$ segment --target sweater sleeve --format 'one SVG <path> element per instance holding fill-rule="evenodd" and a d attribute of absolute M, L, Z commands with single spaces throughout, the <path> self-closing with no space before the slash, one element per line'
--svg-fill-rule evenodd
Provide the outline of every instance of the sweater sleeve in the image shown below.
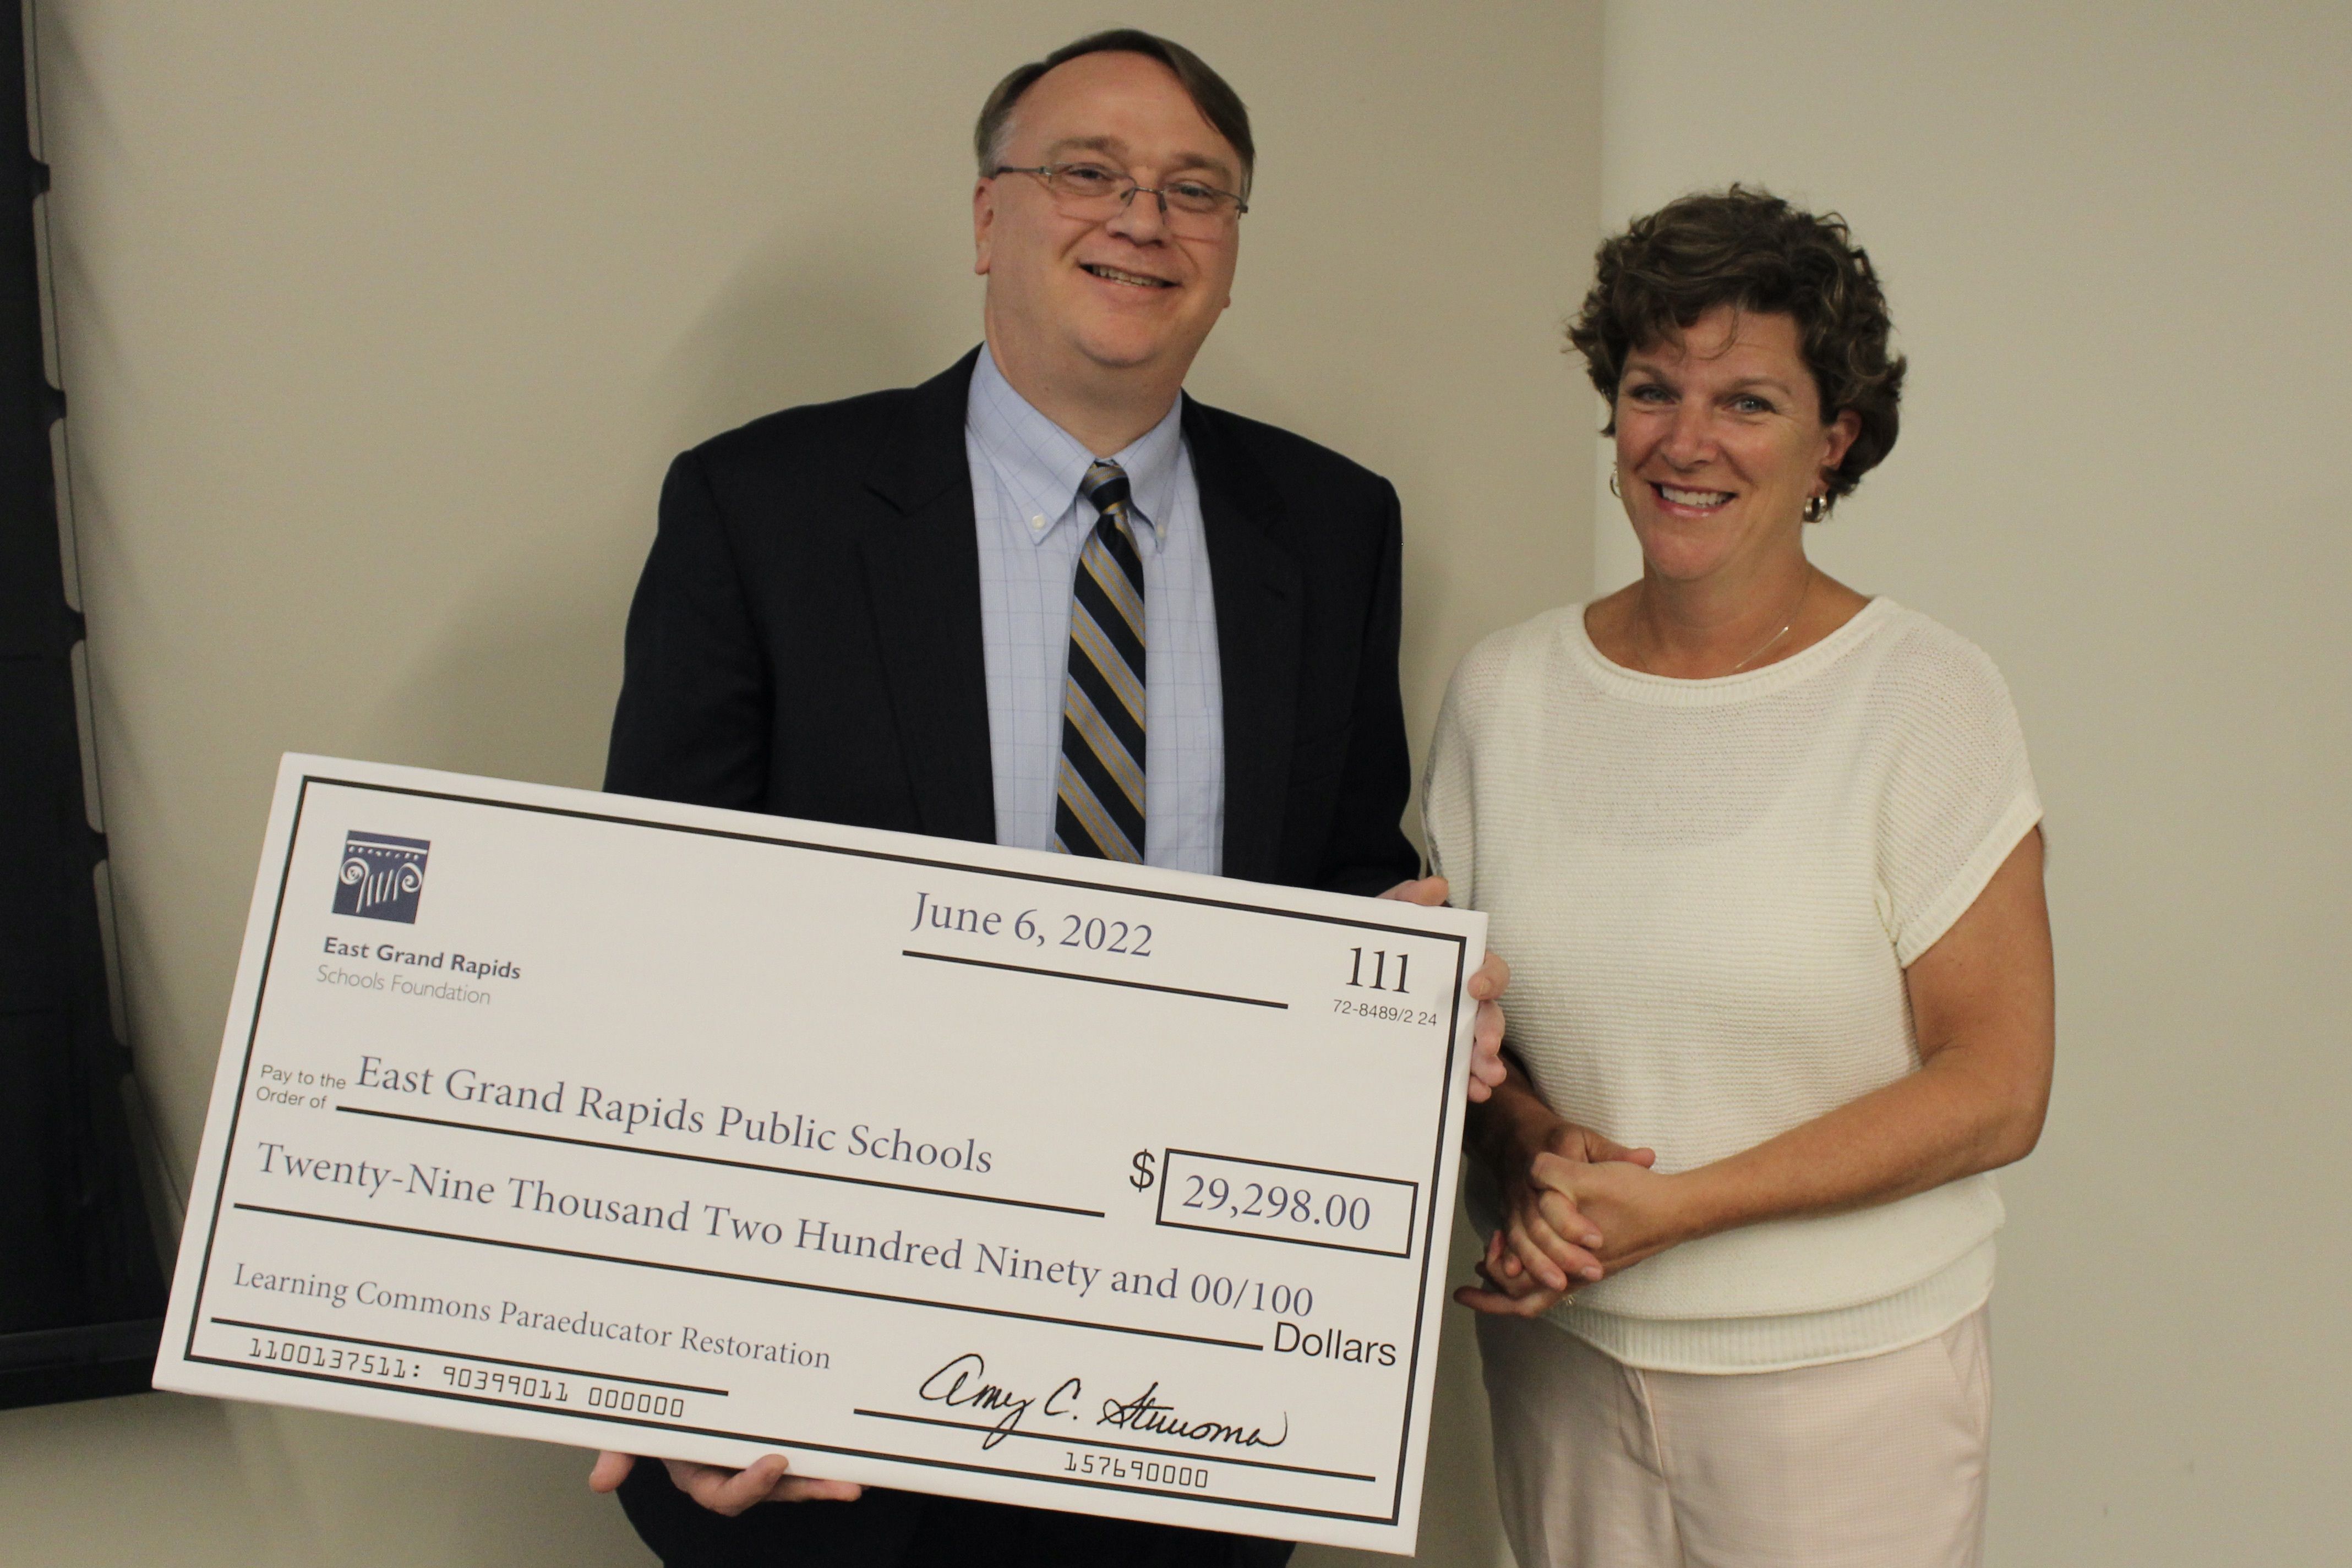
<path fill-rule="evenodd" d="M 1475 647 L 1455 667 L 1441 706 L 1423 780 L 1423 821 L 1432 874 L 1444 875 L 1449 881 L 1449 903 L 1459 908 L 1479 908 L 1477 879 L 1476 763 L 1475 736 L 1494 686 L 1502 653 L 1500 634 Z"/>
<path fill-rule="evenodd" d="M 2006 684 L 1987 654 L 1957 636 L 1934 627 L 1942 636 L 1915 638 L 1911 648 L 1895 661 L 1880 695 L 1888 704 L 1895 738 L 1881 805 L 1878 857 L 1879 906 L 1899 964 L 1906 967 L 1937 941 L 1969 906 L 2042 812 L 2027 757 L 2021 727 Z"/>

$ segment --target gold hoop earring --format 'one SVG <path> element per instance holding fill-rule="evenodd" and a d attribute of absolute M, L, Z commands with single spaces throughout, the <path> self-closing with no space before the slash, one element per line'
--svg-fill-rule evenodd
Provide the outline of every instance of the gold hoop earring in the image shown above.
<path fill-rule="evenodd" d="M 1612 465 L 1608 481 L 1609 488 L 1612 496 L 1622 499 L 1622 494 L 1620 485 L 1617 468 Z"/>
<path fill-rule="evenodd" d="M 1807 523 L 1817 523 L 1828 513 L 1831 500 L 1825 492 L 1810 497 L 1801 512 L 1802 520 Z"/>

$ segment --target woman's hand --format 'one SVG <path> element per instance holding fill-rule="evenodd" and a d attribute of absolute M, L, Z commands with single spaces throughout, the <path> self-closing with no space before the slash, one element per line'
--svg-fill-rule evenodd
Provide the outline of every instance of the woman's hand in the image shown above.
<path fill-rule="evenodd" d="M 1505 1233 L 1499 1229 L 1489 1236 L 1486 1254 L 1475 1267 L 1487 1288 L 1466 1286 L 1456 1289 L 1454 1298 L 1457 1303 L 1494 1315 L 1539 1316 L 1559 1301 L 1567 1292 L 1540 1284 L 1512 1255 Z"/>
<path fill-rule="evenodd" d="M 1630 1148 L 1552 1113 L 1517 1071 L 1510 1071 L 1481 1114 L 1477 1133 L 1500 1188 L 1504 1218 L 1478 1268 L 1489 1288 L 1464 1287 L 1455 1301 L 1479 1311 L 1521 1315 L 1540 1313 L 1578 1285 L 1604 1278 L 1618 1245 L 1609 1228 L 1578 1200 L 1582 1183 L 1598 1170 L 1621 1170 L 1646 1176 L 1656 1155 L 1648 1148 Z M 1632 1228 L 1633 1210 L 1620 1214 Z"/>
<path fill-rule="evenodd" d="M 1650 1170 L 1655 1155 L 1649 1149 L 1627 1150 L 1586 1129 L 1563 1123 L 1569 1139 L 1582 1145 L 1570 1155 L 1546 1154 L 1532 1163 L 1528 1192 L 1491 1239 L 1478 1270 L 1490 1288 L 1457 1290 L 1456 1301 L 1477 1311 L 1515 1315 L 1538 1316 L 1580 1285 L 1611 1276 L 1698 1234 L 1682 1182 Z M 1576 1235 L 1581 1246 L 1565 1247 L 1563 1238 Z"/>
<path fill-rule="evenodd" d="M 1593 1249 L 1602 1277 L 1612 1276 L 1669 1248 L 1706 1233 L 1709 1228 L 1696 1211 L 1692 1186 L 1677 1176 L 1659 1175 L 1650 1168 L 1652 1159 L 1594 1161 L 1577 1166 L 1556 1166 L 1548 1172 L 1549 1179 L 1559 1184 L 1553 1195 L 1571 1206 L 1604 1239 Z"/>
<path fill-rule="evenodd" d="M 664 1460 L 674 1486 L 708 1510 L 731 1518 L 760 1503 L 817 1500 L 854 1501 L 863 1493 L 859 1484 L 788 1475 L 789 1462 L 782 1455 L 771 1453 L 740 1470 L 682 1460 Z M 589 1485 L 596 1492 L 612 1492 L 621 1486 L 637 1461 L 634 1455 L 601 1450 L 591 1471 Z"/>

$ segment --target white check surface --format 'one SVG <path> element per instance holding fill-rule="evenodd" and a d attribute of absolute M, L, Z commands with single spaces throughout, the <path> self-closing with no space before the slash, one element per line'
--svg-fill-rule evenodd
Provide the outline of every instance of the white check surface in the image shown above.
<path fill-rule="evenodd" d="M 326 758 L 289 756 L 281 768 L 154 1382 L 163 1387 L 732 1465 L 780 1448 L 803 1474 L 1401 1552 L 1414 1543 L 1472 1015 L 1463 989 L 1484 944 L 1484 916 L 1015 851 Z"/>

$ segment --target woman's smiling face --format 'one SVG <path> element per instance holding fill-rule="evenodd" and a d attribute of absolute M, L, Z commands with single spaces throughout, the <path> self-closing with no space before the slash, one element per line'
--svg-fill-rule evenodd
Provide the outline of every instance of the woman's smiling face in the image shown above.
<path fill-rule="evenodd" d="M 1729 565 L 1756 563 L 1792 544 L 1801 552 L 1802 511 L 1853 441 L 1860 421 L 1849 411 L 1824 422 L 1816 384 L 1802 357 L 1797 323 L 1786 313 L 1759 313 L 1722 306 L 1706 312 L 1675 341 L 1653 341 L 1627 357 L 1614 406 L 1616 462 L 1625 508 L 1652 570 L 1679 581 L 1703 579 Z"/>

